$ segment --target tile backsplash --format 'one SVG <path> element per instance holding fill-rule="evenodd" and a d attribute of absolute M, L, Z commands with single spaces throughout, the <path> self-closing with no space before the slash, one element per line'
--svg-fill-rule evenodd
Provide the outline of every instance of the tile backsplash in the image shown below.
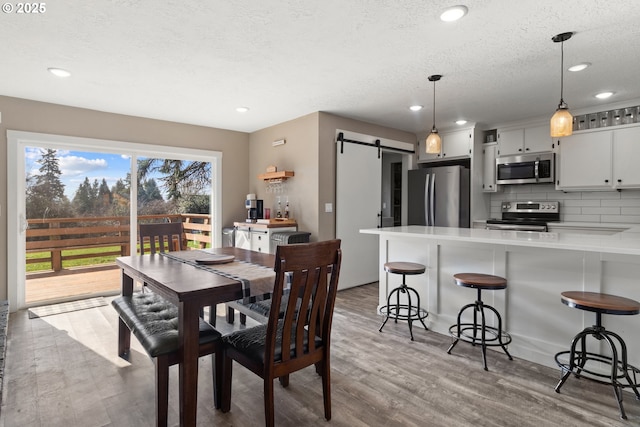
<path fill-rule="evenodd" d="M 556 191 L 554 184 L 532 184 L 528 185 L 508 185 L 502 186 L 502 191 L 495 193 L 491 193 L 491 218 L 501 218 L 500 206 L 502 201 L 560 201 L 561 221 L 568 222 L 636 223 L 640 223 L 640 190 L 604 191 L 582 192 L 568 192 Z"/>

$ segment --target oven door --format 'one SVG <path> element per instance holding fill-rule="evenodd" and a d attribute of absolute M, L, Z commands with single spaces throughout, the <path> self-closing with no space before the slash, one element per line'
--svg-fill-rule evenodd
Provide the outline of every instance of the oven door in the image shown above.
<path fill-rule="evenodd" d="M 496 183 L 501 185 L 508 184 L 547 183 L 554 183 L 554 153 L 543 153 L 545 154 L 501 157 L 496 160 Z"/>

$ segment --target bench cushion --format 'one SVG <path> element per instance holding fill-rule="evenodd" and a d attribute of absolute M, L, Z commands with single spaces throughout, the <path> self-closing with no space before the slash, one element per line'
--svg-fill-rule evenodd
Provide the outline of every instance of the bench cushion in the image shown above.
<path fill-rule="evenodd" d="M 179 347 L 178 326 L 178 309 L 175 305 L 156 294 L 149 292 L 135 293 L 131 296 L 121 296 L 114 299 L 112 304 L 122 320 L 131 331 L 151 357 L 155 357 L 177 351 Z M 220 339 L 221 334 L 204 320 L 200 318 L 200 345 Z"/>

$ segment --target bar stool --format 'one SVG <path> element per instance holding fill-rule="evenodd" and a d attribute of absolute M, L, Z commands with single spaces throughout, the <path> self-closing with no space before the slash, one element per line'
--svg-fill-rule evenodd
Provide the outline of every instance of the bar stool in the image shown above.
<path fill-rule="evenodd" d="M 476 345 L 481 344 L 484 370 L 488 370 L 486 358 L 486 348 L 490 346 L 500 346 L 511 361 L 513 359 L 506 347 L 512 340 L 510 335 L 502 330 L 502 319 L 499 313 L 494 307 L 484 304 L 481 297 L 482 290 L 501 290 L 507 288 L 507 282 L 504 278 L 493 275 L 473 273 L 458 273 L 453 276 L 457 285 L 459 286 L 477 289 L 477 300 L 473 303 L 467 304 L 459 311 L 456 324 L 452 325 L 449 330 L 450 334 L 455 339 L 446 352 L 451 355 L 451 351 L 460 340 Z M 497 319 L 497 327 L 486 326 L 485 309 L 492 311 Z M 473 310 L 473 323 L 462 323 L 462 317 L 464 312 L 469 309 Z M 477 321 L 480 314 L 480 323 Z"/>
<path fill-rule="evenodd" d="M 635 315 L 640 313 L 640 303 L 631 299 L 602 293 L 573 291 L 561 292 L 561 300 L 566 306 L 596 313 L 596 325 L 586 328 L 573 338 L 570 350 L 557 353 L 554 359 L 564 373 L 554 390 L 559 393 L 562 386 L 571 374 L 604 384 L 612 385 L 622 420 L 627 418 L 622 401 L 622 389 L 631 387 L 639 401 L 640 395 L 638 390 L 640 386 L 640 370 L 627 362 L 627 350 L 625 342 L 619 335 L 604 328 L 601 321 L 602 314 L 623 315 Z M 588 337 L 592 337 L 599 341 L 606 341 L 610 350 L 611 356 L 586 351 L 586 341 Z M 602 365 L 610 367 L 610 372 L 605 372 Z M 598 365 L 602 368 L 597 370 Z"/>
<path fill-rule="evenodd" d="M 412 321 L 419 320 L 427 331 L 428 329 L 423 320 L 428 316 L 428 312 L 421 308 L 420 297 L 416 290 L 407 286 L 405 281 L 406 275 L 415 275 L 424 273 L 426 269 L 424 265 L 416 263 L 406 262 L 388 262 L 383 265 L 386 272 L 396 274 L 402 274 L 402 284 L 391 291 L 387 299 L 387 305 L 380 308 L 380 313 L 386 316 L 379 330 L 381 332 L 389 318 L 394 318 L 396 324 L 398 320 L 407 321 L 412 342 L 414 339 L 412 329 Z M 406 304 L 400 304 L 400 294 L 406 294 L 407 300 Z M 391 303 L 394 296 L 396 297 L 395 303 Z M 416 297 L 414 306 L 412 295 Z"/>

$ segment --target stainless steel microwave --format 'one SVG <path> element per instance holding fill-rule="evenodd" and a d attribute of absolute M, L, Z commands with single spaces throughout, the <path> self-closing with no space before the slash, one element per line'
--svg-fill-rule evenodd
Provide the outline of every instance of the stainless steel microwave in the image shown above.
<path fill-rule="evenodd" d="M 541 153 L 539 154 L 528 154 L 513 156 L 500 157 L 496 159 L 496 184 L 517 184 L 540 183 L 554 183 L 555 159 L 555 153 Z"/>

